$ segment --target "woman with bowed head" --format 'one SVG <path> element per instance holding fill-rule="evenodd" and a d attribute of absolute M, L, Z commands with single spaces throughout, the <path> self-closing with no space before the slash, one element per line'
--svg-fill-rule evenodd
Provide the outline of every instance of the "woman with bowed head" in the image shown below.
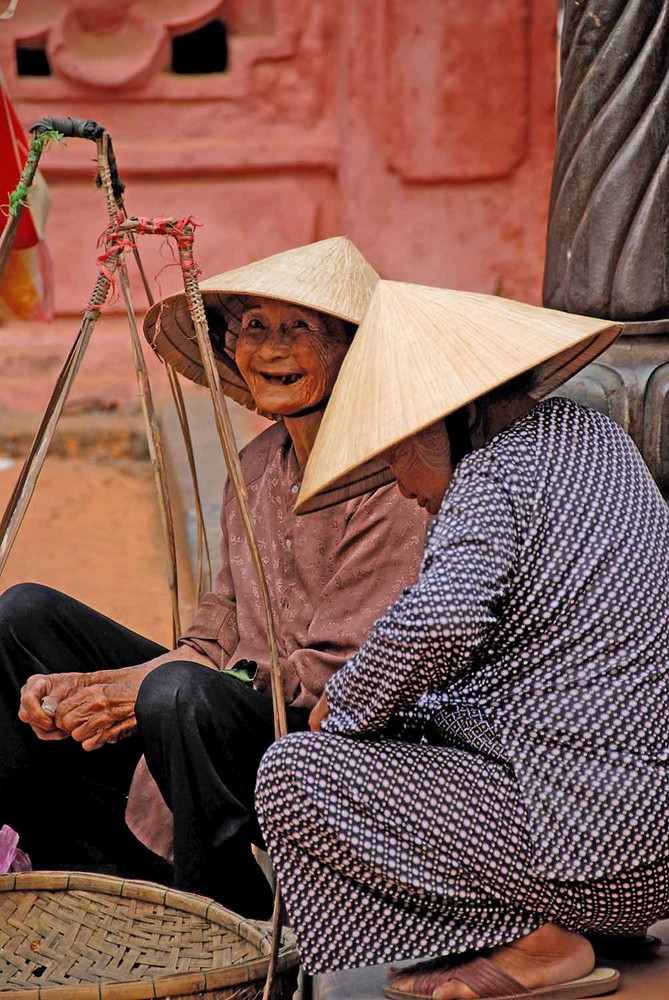
<path fill-rule="evenodd" d="M 381 281 L 340 373 L 305 472 L 298 510 L 312 510 L 365 485 L 361 468 L 397 481 L 401 492 L 434 513 L 418 578 L 379 620 L 363 646 L 327 684 L 308 734 L 289 735 L 270 748 L 261 765 L 256 796 L 260 819 L 306 968 L 311 973 L 414 958 L 428 961 L 390 972 L 386 995 L 397 1000 L 541 997 L 545 1000 L 574 1000 L 616 991 L 618 972 L 597 966 L 586 933 L 630 934 L 669 914 L 669 733 L 669 513 L 631 438 L 605 416 L 564 398 L 543 398 L 605 349 L 621 329 L 601 320 L 559 313 L 493 297 Z"/>

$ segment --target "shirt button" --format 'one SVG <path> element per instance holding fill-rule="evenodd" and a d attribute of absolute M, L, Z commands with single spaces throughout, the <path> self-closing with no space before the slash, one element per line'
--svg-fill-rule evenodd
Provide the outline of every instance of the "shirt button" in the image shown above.
<path fill-rule="evenodd" d="M 298 493 L 300 488 L 298 484 L 294 484 L 291 488 L 291 492 L 294 494 Z"/>
<path fill-rule="evenodd" d="M 292 546 L 292 539 L 290 538 L 286 538 L 284 544 L 287 549 L 290 549 Z"/>

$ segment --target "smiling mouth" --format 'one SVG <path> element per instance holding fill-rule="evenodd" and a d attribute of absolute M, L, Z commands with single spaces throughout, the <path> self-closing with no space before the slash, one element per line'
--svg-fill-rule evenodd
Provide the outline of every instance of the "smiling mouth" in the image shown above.
<path fill-rule="evenodd" d="M 259 372 L 259 373 L 264 380 L 272 384 L 278 384 L 286 386 L 295 384 L 301 380 L 304 376 L 304 373 L 274 374 Z"/>

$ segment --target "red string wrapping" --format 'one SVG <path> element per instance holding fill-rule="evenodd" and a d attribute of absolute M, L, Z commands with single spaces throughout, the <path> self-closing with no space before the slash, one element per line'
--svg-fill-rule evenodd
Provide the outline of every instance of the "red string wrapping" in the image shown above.
<path fill-rule="evenodd" d="M 184 281 L 184 286 L 189 278 L 197 281 L 201 271 L 196 264 L 194 258 L 194 230 L 201 225 L 191 215 L 177 220 L 151 219 L 142 218 L 137 220 L 139 226 L 138 231 L 146 233 L 150 232 L 173 237 L 176 241 L 179 253 L 178 263 L 181 268 Z M 161 331 L 161 320 L 164 307 L 163 298 L 161 294 L 160 304 L 150 345 L 155 350 L 155 342 Z M 159 274 L 166 269 L 162 268 Z"/>
<path fill-rule="evenodd" d="M 133 250 L 134 246 L 130 231 L 121 232 L 121 226 L 129 222 L 133 224 L 133 232 L 175 238 L 179 251 L 179 261 L 184 277 L 197 279 L 201 272 L 195 263 L 193 254 L 194 228 L 201 226 L 191 215 L 178 219 L 166 218 L 133 217 L 129 219 L 118 212 L 98 239 L 98 247 L 104 246 L 104 250 L 97 258 L 97 263 L 100 274 L 104 276 L 113 292 L 112 302 L 116 293 L 115 272 L 122 254 Z M 100 311 L 102 306 L 91 299 L 88 303 L 88 308 Z M 154 341 L 160 330 L 161 305 L 156 324 Z"/>
<path fill-rule="evenodd" d="M 104 250 L 97 258 L 97 263 L 101 278 L 105 278 L 112 293 L 111 301 L 113 302 L 117 293 L 116 289 L 115 274 L 122 253 L 132 249 L 132 243 L 129 235 L 119 231 L 119 227 L 126 220 L 121 213 L 117 213 L 97 241 L 97 247 L 104 246 Z M 92 295 L 87 304 L 87 309 L 100 312 L 104 305 L 109 305 L 110 301 L 107 297 L 104 303 L 96 302 L 96 296 Z"/>

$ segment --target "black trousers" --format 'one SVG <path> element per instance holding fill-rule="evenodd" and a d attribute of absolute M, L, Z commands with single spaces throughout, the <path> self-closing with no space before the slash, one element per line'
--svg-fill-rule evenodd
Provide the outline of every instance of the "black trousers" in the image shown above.
<path fill-rule="evenodd" d="M 267 918 L 271 910 L 271 891 L 251 853 L 251 843 L 263 845 L 255 814 L 255 781 L 260 760 L 273 739 L 272 701 L 235 678 L 195 663 L 178 659 L 158 667 L 142 682 L 136 706 L 137 735 L 89 753 L 73 740 L 42 742 L 17 716 L 21 688 L 30 674 L 108 670 L 142 663 L 164 652 L 164 648 L 63 594 L 41 585 L 21 584 L 0 595 L 0 822 L 15 827 L 36 868 L 95 871 L 152 879 L 211 896 L 247 917 Z M 138 843 L 124 823 L 125 807 L 134 770 L 142 753 L 174 817 L 174 869 Z M 307 728 L 308 712 L 287 709 L 291 730 Z"/>

